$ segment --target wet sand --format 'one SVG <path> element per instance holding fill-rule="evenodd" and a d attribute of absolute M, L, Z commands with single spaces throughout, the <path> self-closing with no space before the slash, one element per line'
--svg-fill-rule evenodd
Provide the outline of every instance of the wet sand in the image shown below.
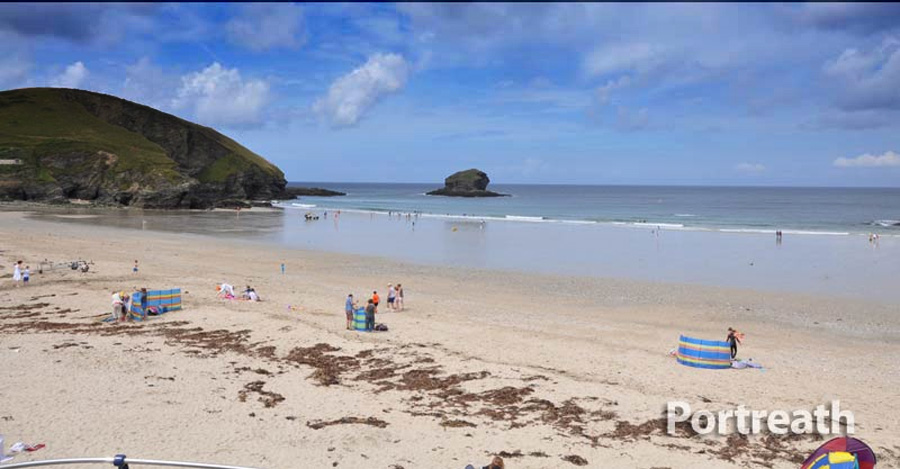
<path fill-rule="evenodd" d="M 311 467 L 459 467 L 486 464 L 492 454 L 505 454 L 509 468 L 596 467 L 649 468 L 795 467 L 819 442 L 816 437 L 698 437 L 687 432 L 665 436 L 659 417 L 667 401 L 683 400 L 698 408 L 808 409 L 836 398 L 856 415 L 856 434 L 876 448 L 880 467 L 900 467 L 900 425 L 891 413 L 900 381 L 893 358 L 900 350 L 898 304 L 798 294 L 628 280 L 532 274 L 395 262 L 379 258 L 272 247 L 248 241 L 29 219 L 9 211 L 0 214 L 1 260 L 6 277 L 0 281 L 0 423 L 7 442 L 46 443 L 45 450 L 16 457 L 16 461 L 57 457 L 107 456 L 122 452 L 134 457 L 189 460 L 274 468 Z M 764 364 L 768 370 L 700 371 L 678 365 L 666 353 L 676 346 L 679 333 L 716 339 L 731 325 L 748 334 L 739 356 Z M 138 287 L 184 289 L 184 310 L 139 324 L 109 325 L 97 321 L 109 308 L 110 292 Z M 344 331 L 343 300 L 349 291 L 363 298 L 376 288 L 384 299 L 388 282 L 406 285 L 407 311 L 379 313 L 378 320 L 391 326 L 388 333 L 367 334 Z M 255 285 L 263 303 L 215 300 L 214 284 Z M 45 258 L 58 261 L 85 259 L 95 262 L 86 275 L 66 268 L 36 274 L 36 264 Z M 32 266 L 32 286 L 14 289 L 8 276 L 15 257 Z M 140 273 L 131 274 L 133 259 L 140 259 Z"/>

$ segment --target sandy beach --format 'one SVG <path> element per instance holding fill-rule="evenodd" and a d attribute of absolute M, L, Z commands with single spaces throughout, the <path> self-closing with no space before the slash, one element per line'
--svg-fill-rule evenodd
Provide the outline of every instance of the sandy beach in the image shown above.
<path fill-rule="evenodd" d="M 809 409 L 836 399 L 855 415 L 856 435 L 875 448 L 880 468 L 900 468 L 900 422 L 892 415 L 900 383 L 895 357 L 900 353 L 900 307 L 896 303 L 671 283 L 508 272 L 404 263 L 382 258 L 273 247 L 241 240 L 29 219 L 19 212 L 0 212 L 0 265 L 0 431 L 8 442 L 45 443 L 44 450 L 16 457 L 15 461 L 62 457 L 96 457 L 124 453 L 134 457 L 213 462 L 263 468 L 332 467 L 360 468 L 481 467 L 495 454 L 503 455 L 509 468 L 605 467 L 624 468 L 795 468 L 824 438 L 814 437 L 665 435 L 661 414 L 668 401 L 686 401 L 696 408 Z M 730 325 L 748 334 L 739 355 L 765 365 L 766 370 L 699 370 L 678 365 L 669 354 L 681 334 L 723 340 Z M 110 310 L 110 292 L 140 288 L 182 288 L 184 309 L 143 323 L 103 324 L 99 319 Z M 390 332 L 367 334 L 344 330 L 343 301 L 349 291 L 364 299 L 376 289 L 384 299 L 388 283 L 406 286 L 406 311 L 378 314 Z M 215 299 L 215 285 L 226 281 L 238 287 L 254 285 L 264 301 L 256 303 Z M 64 268 L 36 274 L 40 260 L 93 260 L 88 274 Z M 17 258 L 32 266 L 32 283 L 15 289 L 9 275 Z M 131 274 L 134 259 L 140 260 L 140 272 Z"/>

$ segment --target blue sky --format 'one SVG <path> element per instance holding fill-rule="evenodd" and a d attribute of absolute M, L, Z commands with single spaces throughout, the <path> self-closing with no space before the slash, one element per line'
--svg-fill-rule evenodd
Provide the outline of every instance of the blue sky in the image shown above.
<path fill-rule="evenodd" d="M 433 182 L 456 170 L 478 166 L 499 183 L 900 186 L 900 5 L 896 4 L 333 4 L 0 4 L 0 89 L 40 86 L 74 87 L 103 92 L 140 102 L 220 130 L 280 166 L 292 181 Z"/>

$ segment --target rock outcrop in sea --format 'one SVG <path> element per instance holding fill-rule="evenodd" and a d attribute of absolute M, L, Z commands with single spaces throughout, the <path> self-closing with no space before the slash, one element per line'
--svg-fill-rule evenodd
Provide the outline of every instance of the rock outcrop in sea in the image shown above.
<path fill-rule="evenodd" d="M 427 195 L 433 195 L 457 197 L 500 197 L 509 195 L 493 192 L 486 189 L 490 181 L 488 175 L 482 171 L 475 168 L 457 172 L 447 177 L 443 188 L 428 192 Z"/>
<path fill-rule="evenodd" d="M 292 187 L 286 187 L 281 198 L 290 199 L 304 196 L 327 197 L 345 196 L 347 193 L 322 188 L 312 187 L 300 187 L 294 186 Z"/>
<path fill-rule="evenodd" d="M 32 88 L 0 92 L 0 162 L 0 199 L 45 202 L 66 202 L 72 199 L 86 200 L 95 204 L 157 208 L 200 208 L 246 206 L 252 201 L 277 199 L 285 195 L 286 180 L 281 170 L 267 160 L 213 129 L 195 124 L 149 107 L 112 96 L 75 89 Z"/>

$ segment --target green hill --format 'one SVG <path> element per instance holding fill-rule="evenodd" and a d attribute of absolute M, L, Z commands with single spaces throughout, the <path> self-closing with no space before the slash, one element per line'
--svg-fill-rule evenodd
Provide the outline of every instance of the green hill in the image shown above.
<path fill-rule="evenodd" d="M 62 201 L 69 199 L 84 199 L 103 204 L 130 205 L 151 208 L 203 208 L 240 203 L 247 200 L 275 198 L 283 192 L 286 183 L 283 173 L 268 161 L 213 129 L 195 124 L 151 108 L 112 96 L 75 89 L 35 88 L 0 92 L 0 198 L 19 200 Z"/>

